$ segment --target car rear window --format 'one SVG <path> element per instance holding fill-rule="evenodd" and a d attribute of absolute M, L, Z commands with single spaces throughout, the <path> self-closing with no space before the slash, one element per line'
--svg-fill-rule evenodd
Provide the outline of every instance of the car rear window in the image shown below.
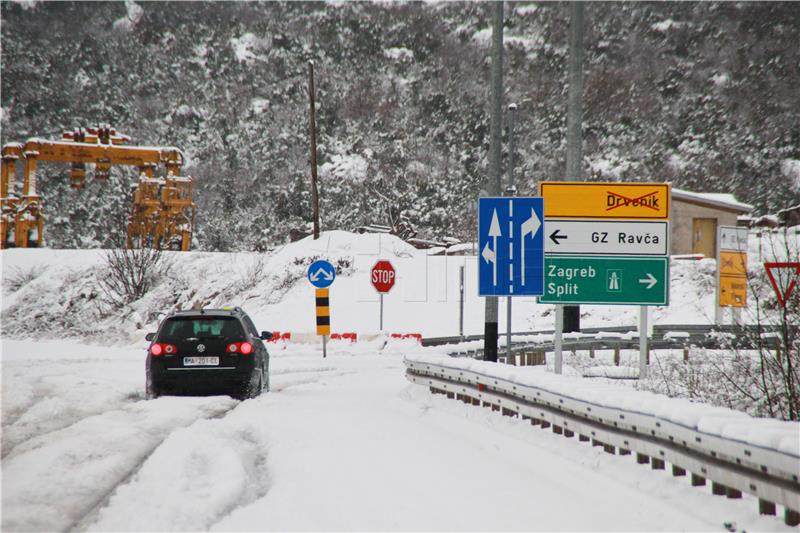
<path fill-rule="evenodd" d="M 161 342 L 176 342 L 194 338 L 201 339 L 218 338 L 228 340 L 239 340 L 244 338 L 243 330 L 238 320 L 231 317 L 174 317 L 166 321 L 159 335 Z"/>

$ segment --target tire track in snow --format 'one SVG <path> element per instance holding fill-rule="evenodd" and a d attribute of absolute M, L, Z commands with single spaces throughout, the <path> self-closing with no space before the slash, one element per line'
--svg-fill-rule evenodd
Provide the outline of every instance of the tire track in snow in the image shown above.
<path fill-rule="evenodd" d="M 258 415 L 259 399 L 243 402 L 238 408 L 219 417 L 199 420 L 188 426 L 174 431 L 124 480 L 110 490 L 102 502 L 75 525 L 75 529 L 103 531 L 118 530 L 205 530 L 237 508 L 249 504 L 265 495 L 270 487 L 269 474 L 266 469 L 268 448 L 267 439 L 250 421 Z M 148 509 L 148 513 L 141 513 L 141 509 Z"/>
<path fill-rule="evenodd" d="M 70 529 L 76 530 L 207 530 L 236 510 L 266 496 L 270 487 L 270 474 L 267 468 L 268 438 L 249 421 L 259 416 L 265 396 L 244 402 L 236 409 L 214 418 L 199 420 L 168 435 L 125 479 L 109 490 L 99 503 Z M 271 372 L 273 382 L 278 381 L 271 394 L 298 386 L 315 383 L 323 379 L 357 373 L 330 367 L 276 369 Z M 198 508 L 196 501 L 204 501 L 203 506 Z M 149 513 L 141 514 L 140 509 L 149 509 Z"/>
<path fill-rule="evenodd" d="M 304 368 L 300 367 L 273 368 L 269 370 L 272 376 L 293 374 L 301 373 L 324 372 L 334 372 L 338 370 L 337 368 L 332 366 L 314 367 L 309 366 Z"/>
<path fill-rule="evenodd" d="M 224 417 L 240 403 L 229 398 L 212 397 L 202 398 L 167 398 L 137 402 L 101 414 L 85 418 L 66 428 L 33 438 L 17 446 L 11 456 L 3 461 L 2 530 L 69 530 L 78 527 L 125 480 L 131 478 L 152 453 L 176 430 L 190 425 L 200 419 Z"/>
<path fill-rule="evenodd" d="M 68 531 L 86 531 L 91 524 L 97 519 L 98 514 L 103 508 L 107 506 L 111 498 L 121 486 L 124 486 L 134 479 L 141 469 L 147 462 L 164 444 L 171 436 L 180 431 L 185 430 L 187 426 L 181 426 L 168 434 L 157 444 L 135 465 L 131 468 L 129 472 L 112 487 L 107 490 L 101 495 L 97 499 L 96 503 L 70 526 L 65 529 Z M 209 417 L 195 420 L 188 427 L 191 427 L 199 422 L 216 420 L 224 418 L 240 404 L 234 404 L 229 408 Z"/>
<path fill-rule="evenodd" d="M 32 440 L 66 429 L 92 416 L 96 416 L 112 409 L 120 409 L 130 403 L 144 399 L 144 393 L 132 391 L 112 398 L 105 398 L 100 402 L 96 401 L 92 404 L 62 397 L 56 392 L 42 392 L 20 412 L 6 420 L 5 411 L 3 415 L 4 421 L 2 433 L 2 452 L 0 456 L 4 461 L 8 456 L 13 456 L 14 450 Z M 91 392 L 81 395 L 86 398 L 92 398 Z"/>
<path fill-rule="evenodd" d="M 42 376 L 31 383 L 34 401 L 20 406 L 20 420 L 31 407 L 41 412 L 28 415 L 35 420 L 45 420 L 45 424 L 31 428 L 29 437 L 14 443 L 3 458 L 3 477 L 2 530 L 83 530 L 95 523 L 116 494 L 132 484 L 145 466 L 158 457 L 158 452 L 173 435 L 201 420 L 217 422 L 226 418 L 237 407 L 254 401 L 240 403 L 228 398 L 164 397 L 154 401 L 132 401 L 142 398 L 141 393 L 128 391 L 109 395 L 107 382 L 101 400 L 89 408 L 74 405 L 76 400 L 58 383 L 44 383 L 52 376 Z M 260 437 L 249 437 L 246 431 L 241 436 L 243 447 L 229 442 L 230 450 L 241 450 L 242 461 L 254 465 L 253 471 L 260 474 L 253 479 L 243 478 L 241 496 L 218 509 L 221 514 L 206 517 L 206 524 L 211 525 L 236 508 L 264 496 L 268 489 L 268 473 L 261 465 L 266 463 L 265 447 L 246 444 L 251 441 L 261 443 Z M 350 373 L 327 365 L 312 364 L 307 367 L 275 368 L 272 373 L 276 392 Z M 50 398 L 69 407 L 50 419 L 45 416 Z M 93 379 L 78 386 L 84 394 L 86 385 L 94 385 Z"/>
<path fill-rule="evenodd" d="M 127 359 L 128 351 L 102 347 L 103 360 L 75 356 L 74 352 L 48 342 L 36 343 L 22 343 L 18 341 L 4 341 L 3 350 L 8 349 L 9 360 L 3 360 L 2 419 L 2 450 L 0 454 L 4 460 L 12 454 L 14 449 L 24 442 L 67 428 L 83 419 L 115 409 L 121 409 L 132 402 L 143 398 L 140 376 L 141 362 Z M 112 353 L 122 359 L 116 368 L 112 364 L 118 359 L 108 357 L 105 353 Z M 97 350 L 97 347 L 85 347 L 81 345 L 76 350 Z M 30 352 L 26 358 L 20 358 L 18 353 Z M 132 368 L 136 368 L 135 379 L 131 372 Z"/>
<path fill-rule="evenodd" d="M 287 389 L 303 385 L 317 383 L 322 379 L 330 377 L 337 377 L 355 373 L 355 371 L 326 371 L 323 375 L 313 370 L 311 371 L 298 371 L 286 372 L 276 375 L 271 373 L 271 392 L 281 392 Z"/>

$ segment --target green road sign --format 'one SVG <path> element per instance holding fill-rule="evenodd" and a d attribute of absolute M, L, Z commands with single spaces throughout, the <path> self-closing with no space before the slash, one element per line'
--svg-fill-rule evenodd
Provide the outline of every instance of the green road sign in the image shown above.
<path fill-rule="evenodd" d="M 545 255 L 545 294 L 538 299 L 540 303 L 651 305 L 668 305 L 669 257 L 599 257 L 595 256 L 585 257 Z"/>

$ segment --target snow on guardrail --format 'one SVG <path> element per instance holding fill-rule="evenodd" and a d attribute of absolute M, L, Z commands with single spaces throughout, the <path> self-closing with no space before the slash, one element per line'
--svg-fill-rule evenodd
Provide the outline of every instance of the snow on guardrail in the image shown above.
<path fill-rule="evenodd" d="M 542 372 L 531 368 L 497 364 L 471 359 L 458 359 L 446 356 L 408 355 L 406 361 L 431 364 L 475 372 L 486 377 L 500 378 L 512 383 L 533 387 L 571 399 L 580 400 L 600 406 L 628 411 L 650 416 L 694 429 L 707 434 L 733 439 L 757 446 L 770 448 L 792 456 L 797 461 L 797 472 L 800 473 L 800 423 L 753 417 L 745 413 L 726 408 L 706 405 L 679 398 L 671 398 L 651 392 L 625 388 L 600 382 L 588 382 L 584 379 Z"/>
<path fill-rule="evenodd" d="M 551 424 L 569 426 L 577 431 L 595 428 L 621 448 L 649 451 L 656 462 L 658 456 L 684 459 L 683 467 L 702 475 L 723 486 L 756 494 L 762 503 L 778 502 L 786 508 L 787 524 L 800 519 L 800 423 L 750 417 L 746 413 L 603 383 L 543 372 L 540 368 L 503 365 L 466 358 L 416 354 L 406 356 L 407 375 L 411 381 L 439 390 L 471 398 L 473 402 L 495 405 L 535 419 L 541 414 L 543 421 L 552 412 Z"/>

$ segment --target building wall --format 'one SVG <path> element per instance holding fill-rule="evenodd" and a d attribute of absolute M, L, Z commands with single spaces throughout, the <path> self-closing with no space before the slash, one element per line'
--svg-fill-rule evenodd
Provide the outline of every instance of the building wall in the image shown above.
<path fill-rule="evenodd" d="M 742 213 L 691 203 L 672 197 L 671 216 L 670 254 L 691 254 L 693 241 L 693 219 L 698 218 L 709 218 L 717 220 L 717 226 L 724 225 L 737 226 L 737 216 Z"/>

